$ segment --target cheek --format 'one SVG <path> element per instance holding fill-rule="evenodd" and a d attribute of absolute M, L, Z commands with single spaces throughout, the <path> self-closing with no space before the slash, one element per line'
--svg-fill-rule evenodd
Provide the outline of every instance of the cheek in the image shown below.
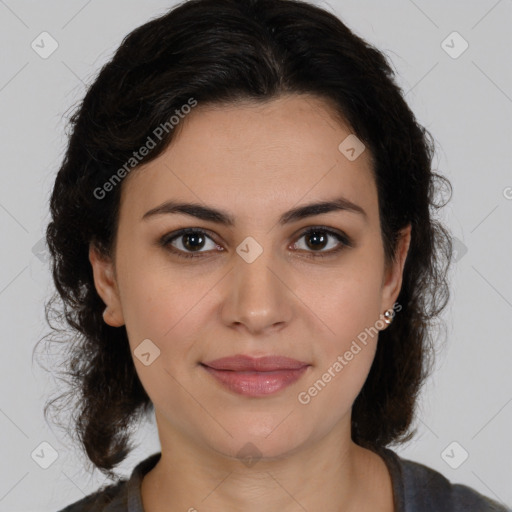
<path fill-rule="evenodd" d="M 305 414 L 315 417 L 322 417 L 326 425 L 334 424 L 343 415 L 349 412 L 367 377 L 374 359 L 378 338 L 380 324 L 378 314 L 379 302 L 375 297 L 375 289 L 367 285 L 366 289 L 360 286 L 348 287 L 337 295 L 331 295 L 331 300 L 325 301 L 322 318 L 334 333 L 318 339 L 315 349 L 315 363 L 309 378 L 305 380 L 297 396 L 297 402 Z"/>
<path fill-rule="evenodd" d="M 310 413 L 326 415 L 334 421 L 341 411 L 348 411 L 361 389 L 366 379 L 375 355 L 379 331 L 383 326 L 380 316 L 380 277 L 374 269 L 369 268 L 366 272 L 347 272 L 342 276 L 323 281 L 325 286 L 308 289 L 304 288 L 301 293 L 312 300 L 307 303 L 319 319 L 318 324 L 326 334 L 317 338 L 314 349 L 316 363 L 310 378 L 306 380 L 297 401 Z"/>
<path fill-rule="evenodd" d="M 373 266 L 345 268 L 329 276 L 325 276 L 320 280 L 309 279 L 300 292 L 302 297 L 307 297 L 307 303 L 310 308 L 328 329 L 330 341 L 326 350 L 332 355 L 333 350 L 339 351 L 367 329 L 374 327 L 381 313 L 381 276 Z"/>
<path fill-rule="evenodd" d="M 178 273 L 174 270 L 170 273 L 169 268 L 160 267 L 140 269 L 130 272 L 127 264 L 123 278 L 122 294 L 123 314 L 132 354 L 143 340 L 149 339 L 160 351 L 158 363 L 178 374 L 187 370 L 187 365 L 195 364 L 197 358 L 194 352 L 198 350 L 197 340 L 202 338 L 197 332 L 203 329 L 212 314 L 212 296 L 208 293 L 218 281 L 220 277 L 213 275 L 205 275 L 200 277 L 184 269 Z M 138 361 L 134 361 L 138 367 Z"/>
<path fill-rule="evenodd" d="M 353 404 L 362 388 L 370 370 L 374 357 L 376 344 L 363 345 L 357 341 L 327 359 L 327 363 L 321 367 L 316 367 L 314 373 L 297 395 L 297 407 L 303 417 L 317 420 L 321 418 L 322 425 L 321 432 L 328 431 L 345 416 L 351 412 Z"/>
<path fill-rule="evenodd" d="M 190 374 L 197 362 L 198 342 L 201 338 L 199 331 L 204 324 L 206 312 L 209 302 L 205 292 L 214 285 L 206 278 L 201 281 L 202 285 L 191 286 L 188 279 L 172 277 L 164 280 L 163 272 L 158 276 L 143 272 L 133 277 L 130 286 L 124 288 L 125 298 L 123 305 L 127 333 L 135 368 L 142 385 L 154 404 L 161 409 L 186 410 L 190 409 L 190 396 L 186 390 L 190 388 Z M 172 422 L 186 429 L 188 419 L 173 416 Z M 150 353 L 146 361 L 140 355 Z"/>
<path fill-rule="evenodd" d="M 343 350 L 348 350 L 352 341 L 357 340 L 371 344 L 376 342 L 376 334 L 381 323 L 379 320 L 380 310 L 380 301 L 378 295 L 377 290 L 371 287 L 356 286 L 346 292 L 350 292 L 339 296 L 329 302 L 327 320 L 335 333 L 335 343 L 330 345 L 330 350 L 326 351 L 332 355 L 333 351 L 339 352 Z"/>

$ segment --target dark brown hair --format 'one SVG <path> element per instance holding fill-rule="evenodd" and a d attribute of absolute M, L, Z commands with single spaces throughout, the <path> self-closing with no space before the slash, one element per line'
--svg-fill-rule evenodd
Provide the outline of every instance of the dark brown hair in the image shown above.
<path fill-rule="evenodd" d="M 449 181 L 431 170 L 434 148 L 433 138 L 415 119 L 394 79 L 394 73 L 383 54 L 348 29 L 337 17 L 316 6 L 293 0 L 190 0 L 134 30 L 123 41 L 110 62 L 103 67 L 70 119 L 69 143 L 51 195 L 51 217 L 46 236 L 51 257 L 53 278 L 57 291 L 46 304 L 46 318 L 53 332 L 45 336 L 65 346 L 63 379 L 70 389 L 45 405 L 45 414 L 65 397 L 72 407 L 70 435 L 76 436 L 92 464 L 114 479 L 114 469 L 134 447 L 129 443 L 133 422 L 151 413 L 154 407 L 136 375 L 125 327 L 112 328 L 101 317 L 105 306 L 95 289 L 88 251 L 91 241 L 106 255 L 112 255 L 118 219 L 122 182 L 100 198 L 94 193 L 125 165 L 152 133 L 193 97 L 199 105 L 270 100 L 289 93 L 312 95 L 326 100 L 370 151 L 378 197 L 382 236 L 387 261 L 394 259 L 398 230 L 412 223 L 412 238 L 398 301 L 402 308 L 390 326 L 379 334 L 377 353 L 367 379 L 354 404 L 352 414 L 352 438 L 357 444 L 375 450 L 410 438 L 415 405 L 421 385 L 432 368 L 434 321 L 449 300 L 447 273 L 452 255 L 451 239 L 446 228 L 434 218 L 435 210 L 445 205 L 436 203 L 439 182 L 451 188 Z M 172 141 L 175 130 L 169 129 L 141 162 L 146 163 L 158 156 Z M 62 329 L 52 325 L 52 319 L 63 323 Z"/>

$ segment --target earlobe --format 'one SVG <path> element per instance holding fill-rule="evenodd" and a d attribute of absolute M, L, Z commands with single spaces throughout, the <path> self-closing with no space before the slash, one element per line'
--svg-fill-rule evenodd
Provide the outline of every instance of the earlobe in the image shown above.
<path fill-rule="evenodd" d="M 122 313 L 121 303 L 113 266 L 111 259 L 103 256 L 97 248 L 91 243 L 89 247 L 89 260 L 92 267 L 95 287 L 98 294 L 106 305 L 105 311 L 103 313 L 103 318 L 108 325 L 115 327 L 119 327 L 124 325 L 124 319 Z"/>
<path fill-rule="evenodd" d="M 103 320 L 109 325 L 113 327 L 120 327 L 125 324 L 121 317 L 113 311 L 107 306 L 104 310 L 103 313 Z"/>

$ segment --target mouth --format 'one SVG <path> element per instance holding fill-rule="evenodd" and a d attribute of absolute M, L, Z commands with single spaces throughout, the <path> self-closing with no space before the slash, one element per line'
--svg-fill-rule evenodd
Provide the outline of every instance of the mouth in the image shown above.
<path fill-rule="evenodd" d="M 214 379 L 230 391 L 243 395 L 253 397 L 267 396 L 276 393 L 292 384 L 301 378 L 311 364 L 282 356 L 271 356 L 256 358 L 243 355 L 237 355 L 200 364 Z"/>

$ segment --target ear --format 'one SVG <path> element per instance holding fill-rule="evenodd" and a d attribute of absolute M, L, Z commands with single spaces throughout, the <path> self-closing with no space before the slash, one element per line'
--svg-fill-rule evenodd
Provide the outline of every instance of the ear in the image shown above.
<path fill-rule="evenodd" d="M 382 287 L 382 311 L 392 309 L 400 292 L 403 278 L 403 271 L 411 240 L 411 234 L 412 226 L 409 224 L 400 231 L 397 243 L 396 256 L 395 261 L 392 261 L 386 268 L 384 275 Z"/>
<path fill-rule="evenodd" d="M 95 286 L 98 293 L 108 308 L 104 316 L 105 321 L 109 326 L 118 327 L 124 325 L 124 319 L 122 313 L 121 303 L 113 264 L 112 260 L 104 256 L 91 242 L 89 249 L 89 260 L 92 266 Z"/>

